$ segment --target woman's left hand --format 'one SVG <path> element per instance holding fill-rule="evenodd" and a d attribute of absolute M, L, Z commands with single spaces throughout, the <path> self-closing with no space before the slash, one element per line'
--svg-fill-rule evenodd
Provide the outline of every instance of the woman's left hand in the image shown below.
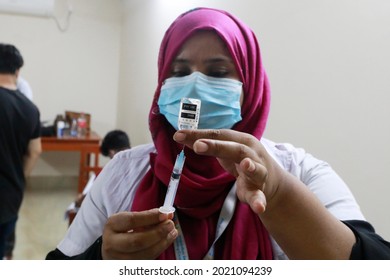
<path fill-rule="evenodd" d="M 283 171 L 269 155 L 259 140 L 252 135 L 232 130 L 223 129 L 219 130 L 181 130 L 176 132 L 174 136 L 174 140 L 179 143 L 187 146 L 192 149 L 198 154 L 211 156 L 215 156 L 218 160 L 223 168 L 237 178 L 237 195 L 240 201 L 247 203 L 255 213 L 260 214 L 264 212 L 267 204 L 276 192 L 283 173 Z"/>

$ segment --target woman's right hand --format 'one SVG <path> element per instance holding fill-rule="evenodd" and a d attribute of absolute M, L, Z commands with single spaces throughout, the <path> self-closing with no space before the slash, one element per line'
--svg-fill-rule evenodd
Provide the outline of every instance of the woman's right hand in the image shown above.
<path fill-rule="evenodd" d="M 108 220 L 103 230 L 102 257 L 104 259 L 155 259 L 165 250 L 170 246 L 177 236 L 178 233 L 172 220 L 173 214 L 168 215 L 160 213 L 156 207 L 155 209 L 139 212 L 122 212 L 112 215 Z"/>

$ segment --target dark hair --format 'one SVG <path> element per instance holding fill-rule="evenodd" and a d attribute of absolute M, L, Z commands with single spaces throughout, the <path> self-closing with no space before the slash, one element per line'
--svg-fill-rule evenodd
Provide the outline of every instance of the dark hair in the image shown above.
<path fill-rule="evenodd" d="M 18 49 L 14 46 L 13 45 L 0 43 L 0 73 L 3 74 L 15 74 L 17 70 L 21 68 L 23 66 L 24 62 L 23 58 L 20 53 Z"/>
<path fill-rule="evenodd" d="M 100 148 L 102 155 L 107 156 L 109 155 L 109 150 L 114 150 L 119 151 L 131 148 L 131 147 L 130 141 L 128 136 L 125 131 L 119 130 L 114 130 L 107 133 L 103 140 Z"/>

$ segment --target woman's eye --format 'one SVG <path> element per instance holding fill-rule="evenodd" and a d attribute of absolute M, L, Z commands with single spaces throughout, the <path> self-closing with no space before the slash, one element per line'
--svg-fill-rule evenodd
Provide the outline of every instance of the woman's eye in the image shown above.
<path fill-rule="evenodd" d="M 206 74 L 209 76 L 219 78 L 223 78 L 227 76 L 228 76 L 229 72 L 225 70 L 219 70 L 217 71 L 211 71 L 208 73 Z"/>
<path fill-rule="evenodd" d="M 187 76 L 191 74 L 191 71 L 187 70 L 174 70 L 171 72 L 171 76 L 174 77 L 182 77 Z"/>

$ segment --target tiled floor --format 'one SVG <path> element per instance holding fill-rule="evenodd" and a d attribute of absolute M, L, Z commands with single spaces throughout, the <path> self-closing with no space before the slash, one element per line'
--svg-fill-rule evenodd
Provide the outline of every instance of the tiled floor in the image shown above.
<path fill-rule="evenodd" d="M 14 251 L 14 260 L 42 260 L 50 250 L 54 249 L 63 236 L 67 228 L 68 224 L 64 217 L 65 210 L 71 202 L 75 199 L 77 190 L 77 180 L 73 185 L 72 180 L 45 180 L 45 183 L 29 183 L 26 189 L 24 200 L 21 207 L 19 219 L 17 224 L 16 237 L 16 245 Z"/>

